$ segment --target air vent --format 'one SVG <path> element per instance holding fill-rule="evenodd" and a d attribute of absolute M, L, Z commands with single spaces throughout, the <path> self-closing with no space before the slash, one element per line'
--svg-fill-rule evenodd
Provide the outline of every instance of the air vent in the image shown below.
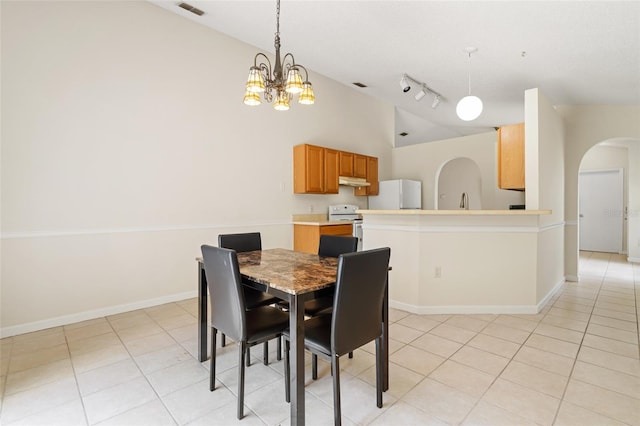
<path fill-rule="evenodd" d="M 406 132 L 402 132 L 398 134 L 401 136 L 403 136 L 403 137 L 408 135 L 408 133 Z"/>
<path fill-rule="evenodd" d="M 178 6 L 186 10 L 199 16 L 200 16 L 204 15 L 204 11 L 203 11 L 192 6 L 186 3 L 182 3 Z"/>
<path fill-rule="evenodd" d="M 358 82 L 353 82 L 352 84 L 356 86 L 361 88 L 365 88 L 368 87 L 368 86 L 362 83 Z"/>

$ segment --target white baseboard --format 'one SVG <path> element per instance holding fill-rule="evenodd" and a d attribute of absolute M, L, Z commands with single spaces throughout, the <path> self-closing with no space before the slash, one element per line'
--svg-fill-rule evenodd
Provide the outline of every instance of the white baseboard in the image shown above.
<path fill-rule="evenodd" d="M 414 305 L 392 300 L 389 301 L 389 307 L 401 310 L 416 314 L 509 314 L 537 314 L 563 285 L 565 281 L 564 279 L 553 287 L 537 305 L 455 305 L 433 306 L 422 306 Z"/>
<path fill-rule="evenodd" d="M 629 262 L 636 263 L 640 263 L 640 258 L 632 257 L 627 257 L 627 261 Z"/>
<path fill-rule="evenodd" d="M 46 329 L 98 318 L 150 307 L 197 297 L 197 290 L 185 292 L 121 305 L 107 307 L 49 319 L 18 325 L 0 328 L 0 338 L 3 338 L 17 335 Z"/>
<path fill-rule="evenodd" d="M 539 311 L 536 305 L 456 305 L 434 306 L 422 306 L 412 305 L 396 301 L 390 300 L 389 305 L 392 308 L 398 309 L 417 314 L 506 314 L 535 314 Z"/>
<path fill-rule="evenodd" d="M 579 281 L 579 277 L 574 275 L 566 275 L 565 278 L 566 281 L 577 282 Z"/>

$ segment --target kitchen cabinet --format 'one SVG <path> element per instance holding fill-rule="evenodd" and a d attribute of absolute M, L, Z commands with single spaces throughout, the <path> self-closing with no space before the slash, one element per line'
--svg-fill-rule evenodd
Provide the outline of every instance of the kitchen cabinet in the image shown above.
<path fill-rule="evenodd" d="M 354 154 L 354 159 L 353 176 L 359 178 L 367 178 L 367 156 L 362 155 L 358 154 Z"/>
<path fill-rule="evenodd" d="M 349 152 L 339 151 L 339 176 L 352 177 L 354 176 L 354 154 Z"/>
<path fill-rule="evenodd" d="M 379 195 L 378 165 L 378 157 L 366 157 L 366 179 L 370 184 L 370 186 L 362 187 L 358 187 L 354 188 L 354 195 L 362 196 L 371 195 Z"/>
<path fill-rule="evenodd" d="M 525 190 L 525 151 L 524 122 L 518 124 L 503 126 L 498 129 L 498 185 L 500 189 L 519 190 Z"/>
<path fill-rule="evenodd" d="M 324 193 L 337 194 L 339 193 L 339 151 L 328 148 L 324 148 Z"/>
<path fill-rule="evenodd" d="M 345 223 L 343 224 L 329 224 L 325 225 L 317 224 L 294 224 L 294 250 L 315 254 L 317 254 L 319 245 L 320 235 L 338 235 L 353 236 L 353 225 L 350 223 Z"/>
<path fill-rule="evenodd" d="M 301 194 L 339 194 L 339 176 L 365 178 L 371 185 L 367 187 L 354 187 L 354 195 L 378 195 L 378 158 L 309 144 L 295 145 L 293 149 L 294 193 Z"/>
<path fill-rule="evenodd" d="M 294 193 L 324 193 L 324 185 L 325 181 L 324 172 L 325 158 L 324 160 L 325 149 L 322 147 L 306 144 L 294 146 Z"/>

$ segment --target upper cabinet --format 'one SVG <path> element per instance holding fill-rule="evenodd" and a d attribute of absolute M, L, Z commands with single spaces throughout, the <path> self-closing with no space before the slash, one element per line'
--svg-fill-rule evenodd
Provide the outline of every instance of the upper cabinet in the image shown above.
<path fill-rule="evenodd" d="M 354 177 L 361 178 L 367 178 L 367 165 L 368 167 L 367 158 L 369 157 L 362 155 L 358 154 L 354 154 Z"/>
<path fill-rule="evenodd" d="M 517 124 L 500 127 L 498 131 L 498 185 L 500 189 L 521 190 L 525 190 L 525 152 L 524 123 Z"/>
<path fill-rule="evenodd" d="M 325 164 L 324 160 L 325 148 L 317 146 L 305 144 L 306 145 L 298 145 L 294 147 L 294 193 L 325 193 L 325 173 L 324 175 Z"/>
<path fill-rule="evenodd" d="M 354 154 L 349 152 L 339 151 L 339 176 L 352 177 L 354 176 Z"/>
<path fill-rule="evenodd" d="M 374 157 L 365 157 L 366 163 L 366 179 L 370 186 L 356 187 L 354 190 L 354 195 L 364 196 L 367 195 L 379 195 L 378 167 L 378 158 Z"/>
<path fill-rule="evenodd" d="M 307 144 L 302 144 L 293 147 L 294 193 L 323 194 L 337 194 L 339 190 L 339 176 L 356 177 L 366 179 L 370 186 L 354 187 L 354 195 L 378 195 L 378 158 Z"/>
<path fill-rule="evenodd" d="M 328 148 L 324 148 L 324 193 L 338 194 L 339 190 L 339 157 L 340 151 Z"/>

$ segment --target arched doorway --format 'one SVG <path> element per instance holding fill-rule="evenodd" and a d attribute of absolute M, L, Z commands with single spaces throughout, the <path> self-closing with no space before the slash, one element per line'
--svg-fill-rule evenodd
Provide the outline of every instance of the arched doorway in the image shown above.
<path fill-rule="evenodd" d="M 596 249 L 595 252 L 619 254 L 631 261 L 640 262 L 640 220 L 636 206 L 640 203 L 640 140 L 619 138 L 603 141 L 594 145 L 585 152 L 580 161 L 578 172 L 578 211 L 576 239 L 576 246 L 578 250 L 578 258 L 582 260 L 585 256 L 584 247 L 580 239 L 581 234 L 585 238 L 584 230 L 581 226 L 581 222 L 585 227 L 584 221 L 581 217 L 585 202 L 585 194 L 583 185 L 592 184 L 594 176 L 608 174 L 613 176 L 618 169 L 622 175 L 622 201 L 620 206 L 603 203 L 601 207 L 602 213 L 612 215 L 611 221 L 618 220 L 622 229 L 622 236 L 621 249 L 618 251 L 605 248 L 601 250 Z M 589 274 L 589 271 L 581 271 L 582 265 L 578 262 L 578 275 Z"/>

